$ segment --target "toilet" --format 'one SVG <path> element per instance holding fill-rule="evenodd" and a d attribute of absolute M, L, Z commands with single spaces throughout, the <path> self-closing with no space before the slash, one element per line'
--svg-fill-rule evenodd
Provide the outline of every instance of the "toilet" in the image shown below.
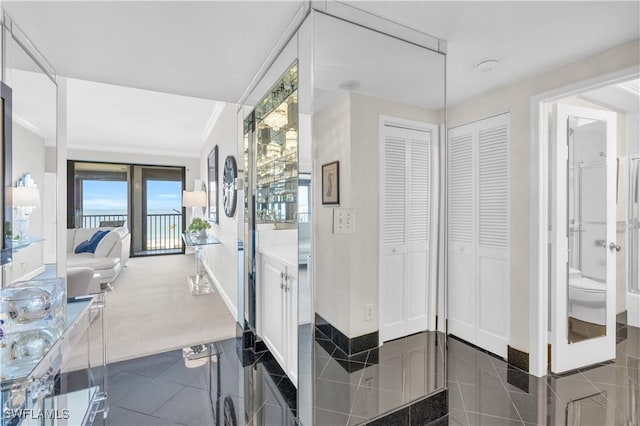
<path fill-rule="evenodd" d="M 606 284 L 586 277 L 583 277 L 581 271 L 569 267 L 569 297 L 568 306 L 569 316 L 579 320 L 601 325 L 606 325 Z"/>

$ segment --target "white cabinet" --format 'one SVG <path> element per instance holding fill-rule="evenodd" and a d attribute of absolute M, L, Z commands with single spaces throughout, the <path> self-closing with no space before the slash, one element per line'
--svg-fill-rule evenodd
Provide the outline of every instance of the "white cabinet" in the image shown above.
<path fill-rule="evenodd" d="M 258 333 L 282 368 L 295 385 L 297 382 L 297 332 L 298 320 L 297 309 L 298 291 L 297 266 L 267 251 L 260 251 L 258 260 L 260 265 L 258 279 L 260 307 Z"/>
<path fill-rule="evenodd" d="M 448 130 L 447 152 L 448 174 L 448 294 L 448 318 L 449 332 L 495 354 L 506 357 L 509 338 L 509 210 L 509 114 L 504 114 Z"/>

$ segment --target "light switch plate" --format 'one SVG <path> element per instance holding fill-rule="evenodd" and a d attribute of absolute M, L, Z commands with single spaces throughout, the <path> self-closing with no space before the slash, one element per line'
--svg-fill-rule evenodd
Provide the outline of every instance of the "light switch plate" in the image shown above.
<path fill-rule="evenodd" d="M 333 233 L 338 234 L 347 234 L 355 232 L 355 210 L 351 209 L 335 208 L 333 211 Z"/>

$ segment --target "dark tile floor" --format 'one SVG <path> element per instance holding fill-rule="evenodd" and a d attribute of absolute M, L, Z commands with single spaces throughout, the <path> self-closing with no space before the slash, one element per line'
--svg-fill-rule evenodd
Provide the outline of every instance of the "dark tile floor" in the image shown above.
<path fill-rule="evenodd" d="M 444 334 L 433 332 L 424 332 L 385 343 L 382 347 L 363 352 L 354 357 L 348 357 L 338 348 L 320 334 L 316 334 L 315 349 L 315 424 L 321 426 L 352 425 L 364 423 L 381 415 L 408 404 L 443 388 L 445 384 L 445 355 L 444 347 L 446 340 Z"/>
<path fill-rule="evenodd" d="M 628 327 L 627 338 L 618 343 L 616 361 L 564 375 L 536 378 L 509 366 L 504 361 L 453 338 L 436 333 L 422 333 L 388 343 L 362 357 L 362 361 L 346 360 L 322 341 L 314 341 L 314 424 L 331 426 L 361 424 L 400 405 L 406 405 L 447 385 L 450 415 L 441 420 L 442 424 L 459 425 L 640 425 L 640 329 Z M 237 349 L 238 340 L 231 339 L 218 343 L 222 354 L 210 367 L 186 368 L 180 350 L 110 365 L 109 399 L 112 407 L 106 424 L 116 426 L 153 425 L 189 425 L 204 426 L 222 424 L 281 426 L 295 424 L 295 390 L 269 354 L 258 354 L 254 361 L 243 363 Z M 208 379 L 212 384 L 209 394 Z"/>
<path fill-rule="evenodd" d="M 447 365 L 448 370 L 447 381 L 449 392 L 449 425 L 456 425 L 596 425 L 600 426 L 617 425 L 640 425 L 640 328 L 628 327 L 627 338 L 617 343 L 617 358 L 612 362 L 559 376 L 553 375 L 537 378 L 507 365 L 505 361 L 487 354 L 453 338 L 448 338 Z"/>
<path fill-rule="evenodd" d="M 191 425 L 195 426 L 260 424 L 265 425 L 295 425 L 295 390 L 269 353 L 258 354 L 255 360 L 244 364 L 236 349 L 237 339 L 230 339 L 217 343 L 220 354 L 214 362 L 193 368 L 186 368 L 181 351 L 174 351 L 109 365 L 110 384 L 108 390 L 110 409 L 106 424 L 114 426 L 155 425 Z"/>

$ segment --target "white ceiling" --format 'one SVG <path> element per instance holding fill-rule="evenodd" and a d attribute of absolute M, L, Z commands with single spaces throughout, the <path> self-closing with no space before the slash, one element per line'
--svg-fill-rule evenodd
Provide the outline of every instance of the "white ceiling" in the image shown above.
<path fill-rule="evenodd" d="M 225 104 L 214 101 L 92 82 L 74 79 L 68 79 L 68 147 L 104 151 L 114 151 L 124 153 L 147 153 L 152 152 L 157 155 L 184 157 L 197 157 L 209 130 L 210 121 L 220 107 Z"/>
<path fill-rule="evenodd" d="M 450 106 L 492 90 L 532 76 L 640 37 L 640 1 L 619 2 L 613 1 L 512 1 L 496 2 L 474 1 L 459 2 L 401 1 L 380 1 L 368 2 L 354 1 L 351 5 L 445 40 L 448 44 L 447 67 L 447 101 Z M 494 57 L 500 61 L 498 67 L 490 73 L 483 74 L 474 69 L 477 62 Z"/>
<path fill-rule="evenodd" d="M 83 80 L 89 80 L 186 96 L 230 102 L 238 100 L 302 3 L 298 1 L 274 1 L 127 2 L 19 2 L 3 1 L 2 6 L 39 48 L 60 75 Z M 508 2 L 354 1 L 351 5 L 448 41 L 447 96 L 449 106 L 454 104 L 636 38 L 640 37 L 640 2 L 585 1 L 565 2 Z M 501 62 L 493 72 L 482 74 L 475 69 L 475 63 L 488 58 L 496 58 Z M 169 149 L 176 144 L 175 134 L 164 148 L 159 145 L 162 131 L 155 138 L 158 149 Z M 111 144 L 105 136 L 117 136 L 104 131 L 92 144 Z M 118 143 L 130 147 L 134 140 L 142 139 L 139 132 Z M 183 117 L 173 108 L 168 108 L 166 118 L 172 109 L 176 116 Z M 104 91 L 99 93 L 109 99 L 110 95 Z M 150 100 L 152 95 L 137 98 Z M 95 102 L 98 109 L 103 102 Z"/>

